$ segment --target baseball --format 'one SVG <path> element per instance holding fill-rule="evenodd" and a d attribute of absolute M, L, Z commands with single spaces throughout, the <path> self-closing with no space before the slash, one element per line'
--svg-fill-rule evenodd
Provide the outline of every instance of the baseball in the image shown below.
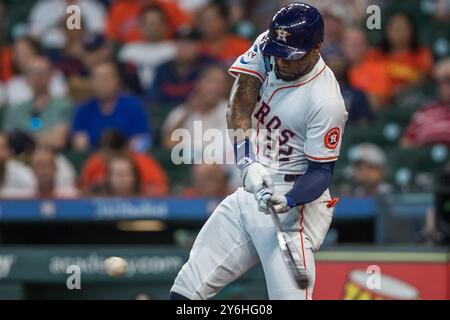
<path fill-rule="evenodd" d="M 123 258 L 117 257 L 109 257 L 109 258 L 105 260 L 104 264 L 105 268 L 107 274 L 111 276 L 119 276 L 123 275 L 126 271 L 127 267 L 127 262 Z"/>

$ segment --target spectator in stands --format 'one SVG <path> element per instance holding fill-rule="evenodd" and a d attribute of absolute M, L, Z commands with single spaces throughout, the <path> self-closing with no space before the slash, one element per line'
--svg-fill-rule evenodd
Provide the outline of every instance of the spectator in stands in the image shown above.
<path fill-rule="evenodd" d="M 114 130 L 108 129 L 103 132 L 99 150 L 90 156 L 90 157 L 83 166 L 80 177 L 80 186 L 85 193 L 94 188 L 104 185 L 107 175 L 107 163 L 115 156 L 128 156 L 133 160 L 137 168 L 140 182 L 141 194 L 152 196 L 160 196 L 167 195 L 168 189 L 168 179 L 158 162 L 149 155 L 134 152 L 129 149 L 126 139 L 118 132 Z"/>
<path fill-rule="evenodd" d="M 73 198 L 77 196 L 77 191 L 73 185 L 69 184 L 58 184 L 57 178 L 58 174 L 57 155 L 52 148 L 41 146 L 36 148 L 31 157 L 31 167 L 36 178 L 37 184 L 37 192 L 35 196 L 39 198 Z"/>
<path fill-rule="evenodd" d="M 387 18 L 386 26 L 382 29 L 385 31 L 384 38 L 381 45 L 381 49 L 373 51 L 373 59 L 386 65 L 390 80 L 391 91 L 396 96 L 402 95 L 408 90 L 424 83 L 428 78 L 432 70 L 432 63 L 433 65 L 432 55 L 429 49 L 420 45 L 416 28 L 413 18 L 404 13 L 395 13 Z"/>
<path fill-rule="evenodd" d="M 102 62 L 114 59 L 114 49 L 112 43 L 103 34 L 98 34 L 90 33 L 83 36 L 81 45 L 82 45 L 81 51 L 79 59 L 67 59 L 65 62 L 63 57 L 63 63 L 68 63 L 65 67 L 69 68 L 72 72 L 69 78 L 70 92 L 70 96 L 74 102 L 81 103 L 87 100 L 92 94 L 91 83 L 90 85 L 89 76 L 93 67 Z M 123 64 L 119 62 L 117 66 L 121 76 L 124 89 L 139 93 L 141 92 L 141 87 L 139 83 L 134 66 Z"/>
<path fill-rule="evenodd" d="M 60 70 L 69 81 L 71 77 L 86 73 L 81 60 L 84 53 L 83 42 L 83 38 L 87 34 L 83 28 L 77 29 L 71 29 L 64 27 L 66 28 L 62 28 L 66 40 L 63 48 L 46 49 L 46 53 L 53 63 L 55 69 Z"/>
<path fill-rule="evenodd" d="M 226 196 L 231 192 L 228 182 L 228 177 L 227 173 L 223 168 L 223 167 L 217 164 L 201 164 L 193 166 L 191 173 L 192 177 L 192 186 L 184 190 L 183 195 L 186 197 L 214 197 L 221 198 Z"/>
<path fill-rule="evenodd" d="M 401 146 L 408 148 L 418 147 L 422 145 L 431 144 L 436 144 L 440 143 L 450 146 L 450 57 L 438 62 L 434 69 L 434 78 L 437 85 L 437 101 L 426 106 L 416 112 L 413 116 L 403 135 L 401 142 Z"/>
<path fill-rule="evenodd" d="M 374 116 L 367 97 L 365 93 L 349 84 L 348 79 L 348 63 L 346 59 L 340 56 L 329 56 L 327 60 L 327 64 L 332 70 L 340 86 L 341 92 L 345 101 L 346 108 L 349 115 L 348 119 L 349 123 L 364 125 L 373 120 Z"/>
<path fill-rule="evenodd" d="M 106 196 L 123 197 L 136 196 L 141 195 L 141 183 L 137 167 L 132 158 L 124 155 L 115 155 L 107 162 L 107 178 L 104 187 L 104 192 Z"/>
<path fill-rule="evenodd" d="M 89 84 L 87 80 L 87 72 L 83 64 L 82 59 L 85 53 L 83 46 L 83 40 L 84 34 L 83 29 L 77 30 L 78 29 L 72 30 L 64 28 L 67 40 L 65 43 L 64 48 L 58 49 L 47 50 L 47 54 L 52 61 L 55 68 L 62 72 L 67 79 L 69 95 L 71 99 L 74 103 L 78 103 L 86 99 L 88 95 L 86 92 L 89 92 Z"/>
<path fill-rule="evenodd" d="M 351 154 L 350 159 L 353 171 L 353 179 L 355 184 L 355 188 L 350 194 L 357 197 L 374 196 L 390 192 L 392 189 L 391 185 L 385 181 L 386 171 L 386 157 L 384 151 L 379 147 L 371 143 L 363 143 L 356 146 Z"/>
<path fill-rule="evenodd" d="M 16 131 L 17 130 L 33 134 L 34 138 L 41 143 L 46 144 L 58 149 L 62 149 L 66 146 L 68 131 L 68 125 L 71 115 L 71 103 L 67 99 L 60 97 L 52 97 L 49 89 L 52 75 L 52 67 L 48 58 L 42 57 L 33 57 L 27 64 L 26 71 L 26 79 L 33 93 L 33 97 L 29 100 L 16 106 L 8 106 L 3 121 L 3 129 L 8 132 Z"/>
<path fill-rule="evenodd" d="M 18 131 L 16 131 L 9 134 L 9 141 L 11 150 L 11 154 L 15 159 L 27 164 L 31 163 L 32 156 L 36 149 L 36 143 L 30 135 L 26 133 Z M 75 185 L 76 177 L 76 173 L 74 168 L 70 161 L 61 153 L 55 153 L 56 169 L 56 187 L 61 188 L 73 187 Z M 40 144 L 41 147 L 53 149 L 48 146 L 49 145 Z"/>
<path fill-rule="evenodd" d="M 325 9 L 322 14 L 323 15 L 325 31 L 325 39 L 321 48 L 321 53 L 322 57 L 326 60 L 331 56 L 342 56 L 344 55 L 342 47 L 342 36 L 344 28 L 343 22 L 339 15 L 333 11 L 329 9 Z"/>
<path fill-rule="evenodd" d="M 112 44 L 101 34 L 97 33 L 97 34 L 90 33 L 83 36 L 82 42 L 83 46 L 82 63 L 85 70 L 85 73 L 89 74 L 95 66 L 102 62 L 111 60 L 114 57 Z"/>
<path fill-rule="evenodd" d="M 82 18 L 82 27 L 88 32 L 102 32 L 105 24 L 105 9 L 102 4 L 95 0 L 39 0 L 33 7 L 29 16 L 29 33 L 34 36 L 41 39 L 43 46 L 50 48 L 63 48 L 66 40 L 64 31 L 62 29 L 66 27 L 66 20 L 70 16 L 66 13 L 68 6 L 75 5 L 79 7 Z M 74 22 L 74 19 L 67 22 Z"/>
<path fill-rule="evenodd" d="M 12 49 L 13 53 L 13 66 L 16 73 L 5 82 L 5 86 L 7 99 L 6 104 L 11 107 L 24 103 L 32 99 L 33 95 L 33 89 L 27 81 L 26 72 L 28 65 L 32 60 L 40 55 L 41 51 L 40 44 L 35 40 L 29 37 L 24 37 L 17 40 L 14 44 Z M 68 90 L 66 81 L 62 73 L 57 70 L 51 69 L 51 77 L 49 85 L 49 92 L 52 97 L 62 97 L 66 96 Z"/>
<path fill-rule="evenodd" d="M 131 145 L 134 150 L 142 152 L 147 150 L 151 147 L 152 137 L 151 131 L 148 123 L 149 119 L 144 109 L 142 101 L 138 97 L 121 92 L 122 85 L 117 66 L 112 61 L 105 61 L 98 64 L 92 68 L 91 77 L 91 84 L 94 95 L 90 100 L 78 107 L 74 118 L 72 130 L 72 137 L 73 145 L 76 150 L 84 150 L 98 147 L 100 138 L 103 131 L 107 128 L 114 128 L 118 130 L 130 140 Z"/>
<path fill-rule="evenodd" d="M 143 36 L 139 27 L 139 14 L 144 7 L 148 5 L 155 5 L 160 7 L 165 13 L 167 17 L 169 26 L 169 36 L 171 36 L 179 27 L 190 24 L 190 17 L 178 7 L 179 6 L 175 3 L 159 0 L 118 0 L 110 7 L 106 26 L 106 33 L 108 38 L 116 42 L 123 43 L 143 40 Z"/>
<path fill-rule="evenodd" d="M 371 107 L 376 111 L 381 109 L 389 103 L 391 95 L 390 77 L 386 66 L 381 61 L 375 61 L 371 57 L 365 33 L 361 28 L 352 27 L 345 30 L 343 37 L 343 48 L 345 56 L 349 63 L 348 77 L 350 85 L 365 92 L 369 99 Z"/>
<path fill-rule="evenodd" d="M 122 47 L 118 54 L 118 58 L 120 62 L 130 64 L 136 66 L 140 84 L 143 88 L 147 88 L 152 84 L 156 67 L 174 58 L 176 49 L 174 43 L 168 39 L 169 28 L 167 18 L 164 11 L 160 6 L 154 5 L 150 5 L 143 8 L 140 13 L 139 22 L 140 29 L 143 39 L 142 41 L 132 42 L 128 43 Z"/>
<path fill-rule="evenodd" d="M 176 53 L 176 57 L 170 61 L 159 66 L 156 70 L 155 78 L 153 84 L 147 94 L 147 98 L 152 105 L 168 107 L 173 107 L 184 102 L 193 89 L 196 81 L 202 71 L 207 65 L 212 63 L 212 59 L 200 55 L 199 43 L 200 37 L 199 33 L 195 30 L 187 28 L 183 28 L 178 30 L 175 37 Z"/>
<path fill-rule="evenodd" d="M 0 199 L 11 198 L 31 197 L 35 194 L 36 186 L 36 181 L 30 168 L 22 163 L 11 158 L 11 150 L 9 144 L 9 139 L 7 134 L 3 132 L 0 132 Z"/>
<path fill-rule="evenodd" d="M 175 147 L 183 152 L 183 158 L 188 159 L 201 159 L 209 163 L 220 161 L 220 163 L 234 163 L 233 149 L 228 136 L 226 121 L 227 100 L 227 95 L 229 91 L 227 74 L 221 65 L 212 65 L 204 70 L 196 84 L 192 94 L 186 101 L 175 109 L 171 111 L 162 126 L 162 142 L 163 146 L 169 149 Z M 238 180 L 239 172 L 234 165 L 223 165 L 223 169 L 227 172 L 230 177 L 230 184 L 235 185 Z M 215 135 L 209 142 L 203 140 L 203 133 L 208 132 Z M 179 129 L 184 130 L 183 134 L 189 133 L 189 138 L 185 139 L 177 136 Z M 211 152 L 211 143 L 214 147 L 214 152 Z M 201 131 L 201 135 L 197 134 Z M 175 134 L 173 138 L 171 134 Z"/>
<path fill-rule="evenodd" d="M 87 75 L 91 73 L 93 67 L 102 62 L 111 60 L 115 60 L 122 82 L 123 89 L 131 91 L 135 93 L 140 94 L 142 91 L 135 66 L 117 61 L 115 59 L 113 43 L 102 34 L 88 34 L 83 37 L 83 47 L 82 64 Z M 90 82 L 85 80 L 80 85 L 84 84 L 90 91 Z"/>
<path fill-rule="evenodd" d="M 229 14 L 227 6 L 222 4 L 218 1 L 214 1 L 206 6 L 200 14 L 198 23 L 200 31 L 203 37 L 202 48 L 203 53 L 213 57 L 227 66 L 231 65 L 238 56 L 247 51 L 251 44 L 248 40 L 231 34 L 228 18 L 229 18 Z"/>
<path fill-rule="evenodd" d="M 89 78 L 90 73 L 94 66 L 102 62 L 111 60 L 113 57 L 113 48 L 111 43 L 101 34 L 83 34 L 81 46 L 82 45 L 79 63 L 80 63 L 80 67 L 75 74 L 70 77 L 70 91 L 71 97 L 75 102 L 82 103 L 89 99 L 92 95 L 92 87 Z M 123 79 L 127 82 L 128 79 Z"/>
<path fill-rule="evenodd" d="M 227 137 L 226 128 L 226 116 L 227 102 L 226 98 L 227 92 L 227 75 L 224 69 L 220 66 L 211 66 L 205 70 L 197 82 L 192 95 L 188 98 L 186 102 L 174 109 L 168 116 L 162 127 L 163 133 L 163 144 L 167 149 L 179 144 L 179 141 L 172 141 L 172 134 L 175 129 L 183 128 L 189 132 L 192 140 L 192 145 L 187 140 L 180 143 L 186 143 L 186 148 L 191 148 L 194 155 L 202 152 L 204 148 L 202 138 L 195 136 L 195 126 L 200 124 L 203 132 L 209 129 L 217 129 L 221 131 L 224 137 Z"/>

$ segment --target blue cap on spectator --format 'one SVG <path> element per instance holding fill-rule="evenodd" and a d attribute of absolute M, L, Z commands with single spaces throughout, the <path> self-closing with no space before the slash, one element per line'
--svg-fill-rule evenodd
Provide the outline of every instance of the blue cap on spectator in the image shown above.
<path fill-rule="evenodd" d="M 83 37 L 83 46 L 84 50 L 89 51 L 89 52 L 94 51 L 102 47 L 106 42 L 106 37 L 101 34 L 88 34 Z"/>

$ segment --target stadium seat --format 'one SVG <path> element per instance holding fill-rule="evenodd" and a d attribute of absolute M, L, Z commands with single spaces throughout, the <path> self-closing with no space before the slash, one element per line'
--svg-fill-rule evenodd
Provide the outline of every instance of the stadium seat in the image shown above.
<path fill-rule="evenodd" d="M 89 151 L 82 151 L 68 150 L 63 153 L 64 155 L 69 161 L 73 166 L 78 176 L 80 173 L 83 165 L 89 157 L 90 156 L 92 152 L 88 150 Z"/>
<path fill-rule="evenodd" d="M 191 165 L 185 164 L 178 165 L 174 164 L 171 158 L 171 151 L 161 147 L 152 149 L 150 153 L 161 165 L 166 173 L 169 179 L 172 190 L 174 193 L 178 193 L 182 189 L 190 184 L 190 171 Z"/>
<path fill-rule="evenodd" d="M 389 170 L 388 175 L 391 182 L 401 188 L 407 187 L 411 191 L 427 191 L 432 188 L 435 175 L 438 174 L 450 157 L 448 148 L 438 145 L 434 146 L 424 147 L 417 149 L 406 150 L 396 147 L 391 147 L 386 150 L 388 161 Z"/>
<path fill-rule="evenodd" d="M 156 105 L 149 108 L 149 111 L 151 126 L 154 130 L 154 147 L 160 147 L 161 145 L 161 128 L 164 122 L 168 115 L 168 114 L 174 109 L 167 106 L 156 106 Z"/>

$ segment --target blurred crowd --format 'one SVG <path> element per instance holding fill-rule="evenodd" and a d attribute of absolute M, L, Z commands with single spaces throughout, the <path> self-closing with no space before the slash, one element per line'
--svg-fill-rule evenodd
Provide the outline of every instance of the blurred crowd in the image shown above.
<path fill-rule="evenodd" d="M 22 1 L 0 0 L 0 198 L 43 197 L 71 198 L 85 196 L 148 196 L 223 197 L 239 184 L 233 166 L 204 164 L 177 166 L 170 161 L 170 152 L 175 143 L 170 137 L 175 129 L 183 128 L 193 133 L 193 121 L 202 121 L 203 129 L 215 128 L 225 132 L 227 101 L 232 82 L 226 71 L 237 57 L 249 49 L 257 35 L 266 30 L 273 14 L 290 1 L 236 0 L 48 0 Z M 326 32 L 321 54 L 339 81 L 349 114 L 349 118 L 333 191 L 342 195 L 373 196 L 393 191 L 430 190 L 436 169 L 447 166 L 450 139 L 450 0 L 374 1 L 360 0 L 306 1 L 318 7 L 324 16 Z M 381 30 L 368 30 L 366 9 L 371 3 L 381 7 Z M 80 6 L 81 28 L 69 29 L 66 23 L 73 13 L 65 11 L 71 5 Z M 193 149 L 202 149 L 203 145 L 194 140 Z"/>

